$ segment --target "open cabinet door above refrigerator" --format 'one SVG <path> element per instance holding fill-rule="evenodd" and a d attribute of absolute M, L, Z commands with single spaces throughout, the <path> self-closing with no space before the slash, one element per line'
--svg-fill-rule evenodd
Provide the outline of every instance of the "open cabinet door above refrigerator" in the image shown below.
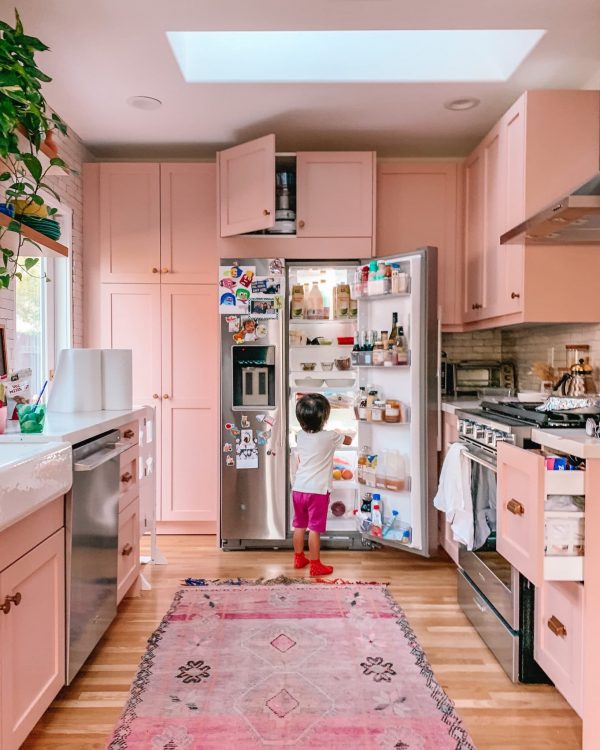
<path fill-rule="evenodd" d="M 358 373 L 359 400 L 357 478 L 360 487 L 361 507 L 356 521 L 366 541 L 392 546 L 426 556 L 432 554 L 437 547 L 435 515 L 433 500 L 436 485 L 438 376 L 437 357 L 438 345 L 437 322 L 437 248 L 427 247 L 383 258 L 366 260 L 357 272 L 353 291 L 358 303 L 358 350 L 352 352 L 353 365 Z"/>

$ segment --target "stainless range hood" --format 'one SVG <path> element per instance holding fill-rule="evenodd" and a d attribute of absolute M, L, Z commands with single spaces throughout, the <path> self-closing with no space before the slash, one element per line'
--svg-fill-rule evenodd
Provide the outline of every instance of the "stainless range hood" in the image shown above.
<path fill-rule="evenodd" d="M 500 239 L 500 244 L 518 243 L 545 245 L 600 244 L 600 173 L 576 191 L 551 205 L 502 235 Z"/>

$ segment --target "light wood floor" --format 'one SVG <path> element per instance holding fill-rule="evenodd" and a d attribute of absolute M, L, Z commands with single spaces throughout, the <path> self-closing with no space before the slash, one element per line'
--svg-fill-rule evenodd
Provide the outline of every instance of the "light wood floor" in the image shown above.
<path fill-rule="evenodd" d="M 512 685 L 457 606 L 455 569 L 449 562 L 423 560 L 407 553 L 386 550 L 373 552 L 325 552 L 322 558 L 335 565 L 337 576 L 347 579 L 390 582 L 393 595 L 405 610 L 439 680 L 455 703 L 472 736 L 478 750 L 579 750 L 581 746 L 581 722 L 561 696 L 551 687 Z M 63 689 L 23 746 L 27 750 L 101 750 L 119 716 L 148 637 L 170 605 L 183 577 L 274 577 L 281 574 L 293 575 L 289 552 L 222 552 L 216 548 L 214 537 L 182 536 L 161 536 L 158 544 L 170 563 L 165 566 L 144 566 L 144 573 L 152 585 L 152 590 L 143 592 L 141 598 L 125 600 L 120 607 L 118 617 L 71 686 Z"/>

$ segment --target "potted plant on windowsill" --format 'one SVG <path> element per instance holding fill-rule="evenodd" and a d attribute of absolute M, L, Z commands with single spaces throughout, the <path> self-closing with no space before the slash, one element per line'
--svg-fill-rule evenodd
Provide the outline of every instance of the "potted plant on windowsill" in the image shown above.
<path fill-rule="evenodd" d="M 42 145 L 54 128 L 65 136 L 68 130 L 60 117 L 51 111 L 41 91 L 42 84 L 51 80 L 35 63 L 35 53 L 47 50 L 47 46 L 37 38 L 25 34 L 19 14 L 15 11 L 15 27 L 0 20 L 0 190 L 4 195 L 5 208 L 0 210 L 10 216 L 16 206 L 20 215 L 36 213 L 40 216 L 53 217 L 58 210 L 46 206 L 42 191 L 50 192 L 57 200 L 61 199 L 45 179 L 51 167 L 67 168 L 63 160 L 56 156 L 51 156 L 48 166 L 44 167 L 39 157 Z M 12 219 L 0 227 L 0 288 L 8 288 L 15 277 L 20 279 L 24 273 L 30 273 L 39 259 L 28 256 L 27 243 L 34 245 L 37 253 L 41 246 L 23 233 L 21 222 L 16 219 Z M 19 138 L 20 132 L 25 138 Z"/>

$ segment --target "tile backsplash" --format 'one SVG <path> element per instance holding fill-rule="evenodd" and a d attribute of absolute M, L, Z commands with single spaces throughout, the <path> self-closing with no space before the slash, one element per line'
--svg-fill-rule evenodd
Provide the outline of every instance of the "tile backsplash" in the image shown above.
<path fill-rule="evenodd" d="M 536 362 L 553 363 L 555 368 L 563 368 L 566 363 L 566 354 L 565 345 L 570 344 L 588 344 L 590 348 L 590 360 L 594 368 L 594 379 L 600 388 L 600 323 L 598 324 L 554 324 L 517 327 L 465 333 L 451 333 L 442 335 L 442 349 L 447 353 L 449 361 L 480 359 L 503 359 L 515 362 L 517 373 L 517 381 L 519 390 L 540 390 L 540 380 L 531 373 L 531 367 Z"/>

